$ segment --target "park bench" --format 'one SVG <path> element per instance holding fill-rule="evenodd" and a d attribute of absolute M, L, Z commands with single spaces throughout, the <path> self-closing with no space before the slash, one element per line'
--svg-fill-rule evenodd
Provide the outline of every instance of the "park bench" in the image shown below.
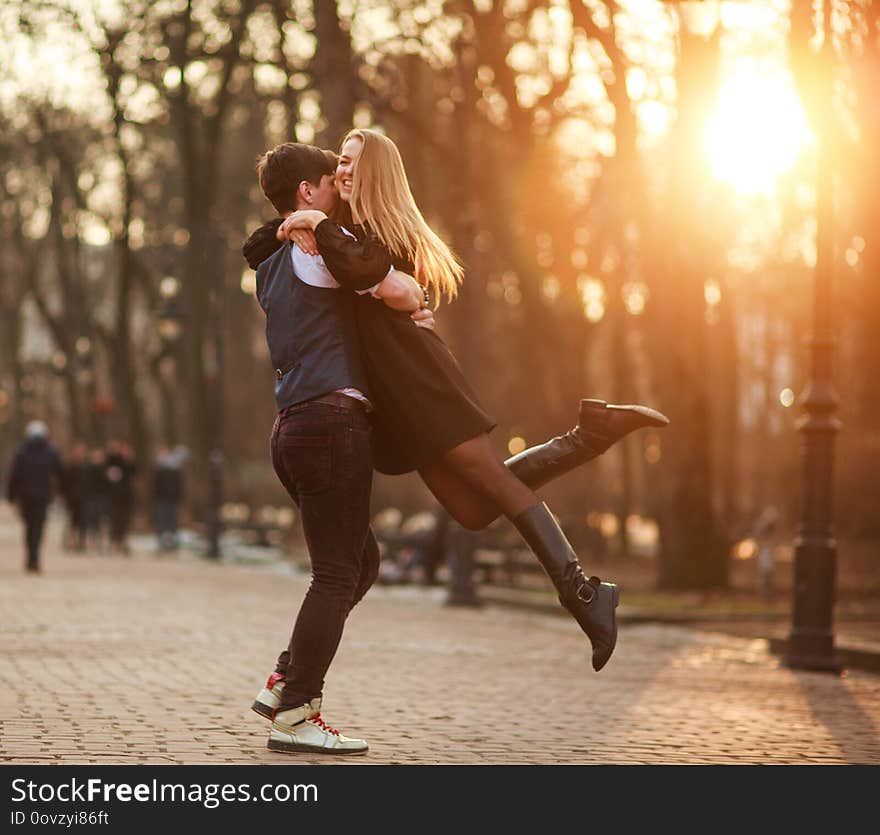
<path fill-rule="evenodd" d="M 284 536 L 294 524 L 296 518 L 294 510 L 288 507 L 277 507 L 266 505 L 254 509 L 245 503 L 230 503 L 223 504 L 220 513 L 221 522 L 224 530 L 240 532 L 246 544 L 262 547 L 271 547 L 280 545 Z"/>
<path fill-rule="evenodd" d="M 472 582 L 508 587 L 545 587 L 549 581 L 540 565 L 512 525 L 502 518 L 483 530 L 474 532 L 466 530 L 452 521 L 440 533 L 446 541 L 437 543 L 439 515 L 437 511 L 420 512 L 405 518 L 397 508 L 386 508 L 374 517 L 372 525 L 384 559 L 379 580 L 389 583 L 407 582 L 409 570 L 423 564 L 427 554 L 432 554 L 428 558 L 453 567 L 457 558 L 464 571 L 472 571 Z M 436 553 L 435 548 L 442 548 L 441 554 Z"/>

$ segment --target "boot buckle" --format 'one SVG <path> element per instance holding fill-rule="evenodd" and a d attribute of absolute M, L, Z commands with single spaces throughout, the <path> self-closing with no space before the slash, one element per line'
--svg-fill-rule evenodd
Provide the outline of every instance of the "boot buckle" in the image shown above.
<path fill-rule="evenodd" d="M 583 582 L 576 593 L 577 598 L 586 604 L 592 603 L 595 598 L 601 582 L 600 578 L 596 576 L 592 576 Z M 588 592 L 589 596 L 583 595 L 586 589 Z"/>
<path fill-rule="evenodd" d="M 590 604 L 595 598 L 596 592 L 593 586 L 588 582 L 584 582 L 578 589 L 576 595 L 579 600 L 585 604 Z M 588 596 L 585 596 L 585 591 L 587 592 Z"/>

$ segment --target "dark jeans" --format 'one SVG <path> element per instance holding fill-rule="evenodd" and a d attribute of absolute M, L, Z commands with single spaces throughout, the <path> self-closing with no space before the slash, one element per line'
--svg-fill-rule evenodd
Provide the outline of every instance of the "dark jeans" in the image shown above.
<path fill-rule="evenodd" d="M 131 521 L 132 511 L 132 501 L 127 497 L 114 497 L 110 501 L 107 507 L 111 541 L 118 544 L 123 542 L 127 536 Z"/>
<path fill-rule="evenodd" d="M 102 497 L 93 496 L 86 499 L 84 503 L 84 524 L 87 532 L 93 532 L 95 535 L 100 536 L 105 512 L 105 503 Z"/>
<path fill-rule="evenodd" d="M 160 547 L 164 549 L 176 547 L 178 530 L 178 505 L 176 501 L 168 499 L 157 498 L 154 503 L 155 519 L 155 528 Z"/>
<path fill-rule="evenodd" d="M 30 570 L 39 570 L 39 551 L 48 508 L 48 501 L 41 498 L 23 498 L 20 504 L 20 511 L 25 524 L 25 536 L 27 556 L 26 567 Z"/>
<path fill-rule="evenodd" d="M 312 580 L 299 611 L 287 651 L 280 655 L 277 667 L 286 677 L 279 711 L 297 707 L 322 694 L 324 678 L 337 649 L 349 611 L 367 591 L 378 575 L 379 553 L 368 524 L 372 473 L 369 418 L 356 400 L 348 407 L 311 401 L 282 410 L 275 421 L 270 444 L 274 469 L 299 510 L 312 568 Z"/>

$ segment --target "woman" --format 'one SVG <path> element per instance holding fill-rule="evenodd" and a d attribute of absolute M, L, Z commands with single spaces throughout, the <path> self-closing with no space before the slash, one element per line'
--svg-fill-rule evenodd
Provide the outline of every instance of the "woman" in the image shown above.
<path fill-rule="evenodd" d="M 585 576 L 570 545 L 549 509 L 495 454 L 487 434 L 495 425 L 470 388 L 451 352 L 433 330 L 416 328 L 406 313 L 394 312 L 368 294 L 359 297 L 356 307 L 362 351 L 376 406 L 405 460 L 394 468 L 398 473 L 416 469 L 436 497 L 463 526 L 473 529 L 482 528 L 501 513 L 511 520 L 553 581 L 561 602 L 591 640 L 593 668 L 598 671 L 606 664 L 616 646 L 618 586 Z M 354 237 L 319 210 L 294 211 L 280 226 L 276 237 L 310 245 L 297 230 L 313 229 L 318 250 L 332 274 L 342 286 L 362 290 L 382 280 L 392 266 L 413 276 L 431 293 L 453 299 L 462 278 L 462 268 L 444 242 L 426 224 L 411 194 L 399 152 L 391 140 L 370 130 L 353 130 L 345 137 L 336 174 L 338 193 L 351 210 Z M 640 416 L 658 426 L 668 422 L 658 413 Z"/>

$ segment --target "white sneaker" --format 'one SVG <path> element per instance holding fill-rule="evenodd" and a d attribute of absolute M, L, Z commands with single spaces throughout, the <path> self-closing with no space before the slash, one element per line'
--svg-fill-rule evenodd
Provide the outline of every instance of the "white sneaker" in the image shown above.
<path fill-rule="evenodd" d="M 348 738 L 323 721 L 320 715 L 321 698 L 315 698 L 308 704 L 276 714 L 273 721 L 267 746 L 271 750 L 288 753 L 301 752 L 342 755 L 347 754 L 360 754 L 368 752 L 368 746 L 365 740 Z"/>
<path fill-rule="evenodd" d="M 280 705 L 284 682 L 284 676 L 274 671 L 269 678 L 265 686 L 259 693 L 252 705 L 252 710 L 264 718 L 271 720 L 275 710 Z"/>

